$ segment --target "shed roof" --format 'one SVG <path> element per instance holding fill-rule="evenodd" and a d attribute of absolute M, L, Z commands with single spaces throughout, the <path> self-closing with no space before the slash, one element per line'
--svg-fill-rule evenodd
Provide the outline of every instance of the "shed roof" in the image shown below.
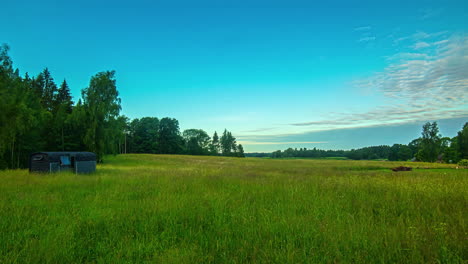
<path fill-rule="evenodd" d="M 44 154 L 48 156 L 50 161 L 58 161 L 60 160 L 60 156 L 65 156 L 67 155 L 71 157 L 75 157 L 76 162 L 77 161 L 85 161 L 96 160 L 96 154 L 91 152 L 37 152 L 30 155 L 33 156 L 39 154 Z"/>

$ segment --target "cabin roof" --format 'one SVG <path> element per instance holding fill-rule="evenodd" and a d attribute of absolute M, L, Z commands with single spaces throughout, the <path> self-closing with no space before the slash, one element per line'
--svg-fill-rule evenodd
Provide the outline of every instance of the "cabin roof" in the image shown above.
<path fill-rule="evenodd" d="M 75 157 L 76 162 L 77 161 L 83 161 L 96 160 L 96 154 L 91 152 L 37 152 L 31 154 L 31 157 L 38 154 L 44 154 L 48 156 L 50 161 L 59 161 L 61 156 L 66 156 Z"/>

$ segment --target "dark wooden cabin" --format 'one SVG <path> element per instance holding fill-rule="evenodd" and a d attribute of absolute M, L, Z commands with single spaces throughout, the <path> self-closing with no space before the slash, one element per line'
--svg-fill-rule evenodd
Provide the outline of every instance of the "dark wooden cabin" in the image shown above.
<path fill-rule="evenodd" d="M 96 171 L 96 154 L 89 152 L 38 152 L 30 155 L 29 168 L 29 172 L 49 172 L 72 171 L 75 173 L 90 173 Z"/>

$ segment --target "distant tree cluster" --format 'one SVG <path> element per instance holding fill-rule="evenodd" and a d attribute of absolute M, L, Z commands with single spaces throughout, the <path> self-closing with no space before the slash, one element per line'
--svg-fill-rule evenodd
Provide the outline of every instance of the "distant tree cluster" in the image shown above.
<path fill-rule="evenodd" d="M 241 145 L 237 145 L 235 139 L 230 132 L 225 131 L 221 139 L 214 138 L 210 139 L 203 130 L 188 130 L 180 134 L 178 121 L 172 118 L 159 119 L 148 117 L 134 120 L 130 122 L 125 116 L 120 115 L 121 103 L 116 85 L 115 72 L 111 71 L 100 72 L 90 78 L 89 85 L 81 91 L 81 98 L 74 104 L 66 79 L 58 86 L 47 68 L 33 78 L 27 74 L 21 76 L 18 69 L 14 69 L 12 61 L 8 54 L 9 48 L 5 43 L 0 48 L 0 169 L 27 167 L 29 156 L 32 152 L 43 151 L 89 151 L 97 153 L 100 163 L 105 154 L 113 154 L 124 153 L 126 146 L 126 137 L 129 133 L 129 152 L 144 153 L 169 153 L 203 155 L 213 155 L 222 154 L 228 156 L 243 156 L 243 150 Z"/>
<path fill-rule="evenodd" d="M 202 155 L 218 155 L 240 157 L 244 157 L 243 145 L 236 143 L 236 138 L 226 129 L 220 138 L 215 130 L 212 139 L 203 129 L 190 129 L 184 130 L 181 134 L 178 120 L 168 117 L 160 119 L 153 117 L 144 117 L 140 119 L 135 119 L 130 122 L 127 129 L 126 144 L 126 152 L 131 153 L 175 154 Z"/>
<path fill-rule="evenodd" d="M 437 162 L 456 163 L 463 159 L 468 159 L 468 124 L 467 122 L 454 138 L 442 137 L 439 133 L 439 129 L 436 122 L 431 123 L 429 122 L 422 127 L 422 136 L 412 141 L 407 145 L 401 144 L 374 146 L 357 149 L 345 150 L 332 150 L 308 149 L 304 148 L 296 149 L 289 148 L 283 151 L 279 150 L 271 153 L 256 153 L 247 156 L 280 158 L 289 158 L 294 157 L 311 158 L 341 157 L 356 160 L 364 160 L 383 159 L 393 161 L 399 161 L 414 160 L 428 162 Z"/>
<path fill-rule="evenodd" d="M 280 150 L 272 152 L 271 157 L 274 158 L 289 158 L 293 157 L 314 158 L 337 157 L 345 157 L 345 152 L 347 151 L 341 150 L 323 150 L 315 148 L 312 149 L 302 148 L 297 149 L 289 148 L 283 151 Z"/>

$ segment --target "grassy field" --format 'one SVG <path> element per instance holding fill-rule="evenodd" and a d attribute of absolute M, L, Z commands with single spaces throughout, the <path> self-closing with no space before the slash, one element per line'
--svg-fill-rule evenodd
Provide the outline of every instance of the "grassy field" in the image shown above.
<path fill-rule="evenodd" d="M 155 155 L 123 155 L 107 158 L 93 175 L 56 174 L 48 175 L 29 174 L 27 170 L 0 171 L 0 263 L 254 263 L 462 263 L 468 261 L 468 170 L 458 169 L 448 165 L 419 163 L 336 160 L 291 160 Z M 389 168 L 406 164 L 418 169 L 411 172 L 392 172 Z"/>

